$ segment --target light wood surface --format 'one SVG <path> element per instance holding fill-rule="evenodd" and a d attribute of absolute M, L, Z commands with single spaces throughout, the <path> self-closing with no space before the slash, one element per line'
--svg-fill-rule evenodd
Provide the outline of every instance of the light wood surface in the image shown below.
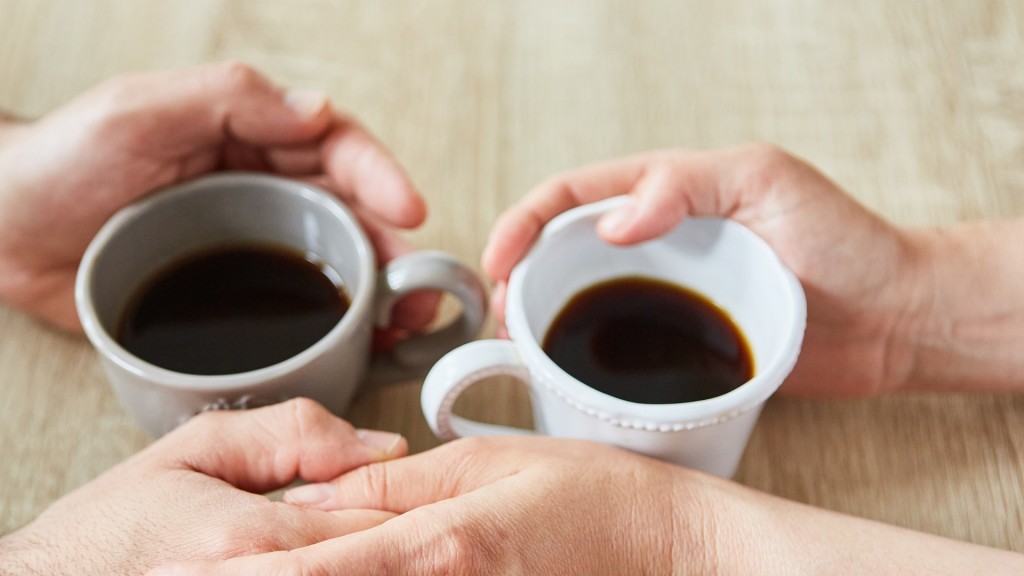
<path fill-rule="evenodd" d="M 364 120 L 394 151 L 424 192 L 432 209 L 428 224 L 410 236 L 418 245 L 446 250 L 476 265 L 492 221 L 504 209 L 547 174 L 592 161 L 663 146 L 713 147 L 753 140 L 772 140 L 811 160 L 869 206 L 901 224 L 920 225 L 1024 214 L 1024 6 L 1019 0 L 807 2 L 797 0 L 517 1 L 473 1 L 181 0 L 176 2 L 99 0 L 0 0 L 0 107 L 29 117 L 41 115 L 106 77 L 126 71 L 181 66 L 229 58 L 247 61 L 288 85 L 323 90 Z M 770 400 L 748 446 L 737 480 L 753 487 L 811 504 L 959 539 L 1024 552 L 1024 396 L 913 396 L 851 401 Z M 101 374 L 94 352 L 82 337 L 55 332 L 17 312 L 0 307 L 0 534 L 28 522 L 51 502 L 146 445 L 148 440 L 122 411 Z M 418 381 L 362 393 L 348 416 L 358 425 L 401 431 L 416 452 L 436 445 L 418 409 Z M 526 393 L 505 381 L 462 402 L 465 413 L 521 426 L 530 422 Z"/>

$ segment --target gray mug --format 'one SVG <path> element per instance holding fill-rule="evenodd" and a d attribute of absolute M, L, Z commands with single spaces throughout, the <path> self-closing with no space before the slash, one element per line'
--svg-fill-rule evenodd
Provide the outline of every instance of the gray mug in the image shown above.
<path fill-rule="evenodd" d="M 99 353 L 106 374 L 120 401 L 150 435 L 160 436 L 201 411 L 222 408 L 244 408 L 301 396 L 313 398 L 337 414 L 343 414 L 364 380 L 389 381 L 420 377 L 447 351 L 476 337 L 486 315 L 486 294 L 476 274 L 452 257 L 437 251 L 419 251 L 395 259 L 378 272 L 373 248 L 355 217 L 332 195 L 310 184 L 256 173 L 219 173 L 164 190 L 115 213 L 92 241 L 80 263 L 75 290 L 76 305 L 85 333 Z M 351 300 L 349 309 L 324 337 L 298 354 L 268 367 L 226 375 L 196 375 L 165 369 L 128 352 L 114 336 L 125 309 L 142 284 L 172 263 L 208 248 L 242 243 L 271 244 L 314 254 L 339 274 Z M 392 306 L 402 295 L 427 289 L 450 292 L 460 301 L 462 310 L 457 320 L 439 331 L 400 342 L 389 355 L 375 357 L 370 350 L 374 326 L 387 327 Z"/>

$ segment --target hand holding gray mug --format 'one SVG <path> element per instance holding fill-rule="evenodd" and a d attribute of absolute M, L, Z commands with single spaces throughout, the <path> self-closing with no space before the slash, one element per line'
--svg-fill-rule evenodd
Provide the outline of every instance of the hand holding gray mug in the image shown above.
<path fill-rule="evenodd" d="M 122 403 L 151 435 L 161 435 L 203 409 L 249 407 L 303 395 L 315 399 L 337 414 L 343 413 L 364 379 L 389 380 L 419 376 L 446 351 L 475 337 L 485 317 L 485 292 L 473 272 L 446 253 L 419 251 L 391 261 L 378 273 L 372 248 L 357 220 L 337 199 L 311 185 L 261 174 L 225 173 L 196 180 L 156 194 L 117 213 L 95 237 L 82 260 L 76 284 L 76 302 L 85 332 L 100 354 L 106 374 Z M 370 348 L 374 326 L 387 327 L 392 307 L 401 296 L 423 290 L 450 291 L 461 302 L 462 314 L 445 329 L 399 342 L 390 354 L 373 358 Z"/>

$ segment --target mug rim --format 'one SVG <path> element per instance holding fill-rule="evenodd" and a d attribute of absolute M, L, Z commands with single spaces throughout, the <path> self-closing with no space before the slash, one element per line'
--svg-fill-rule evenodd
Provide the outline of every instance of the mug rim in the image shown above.
<path fill-rule="evenodd" d="M 87 247 L 79 266 L 75 284 L 75 303 L 83 329 L 95 349 L 104 357 L 132 375 L 154 384 L 177 389 L 201 392 L 228 392 L 275 380 L 296 371 L 324 354 L 339 340 L 356 331 L 361 320 L 369 315 L 375 282 L 374 253 L 365 232 L 349 209 L 337 198 L 322 188 L 310 183 L 257 172 L 229 171 L 211 174 L 158 190 L 116 212 L 102 227 Z M 243 372 L 213 375 L 193 374 L 167 369 L 142 359 L 125 349 L 102 325 L 92 299 L 92 285 L 96 262 L 104 250 L 126 226 L 148 213 L 185 196 L 228 190 L 242 185 L 257 186 L 282 194 L 297 196 L 328 212 L 343 226 L 355 243 L 358 271 L 366 280 L 360 290 L 350 294 L 351 304 L 338 323 L 313 344 L 295 355 L 271 365 Z"/>
<path fill-rule="evenodd" d="M 738 222 L 724 218 L 710 218 L 723 221 L 725 226 L 737 227 L 748 240 L 766 249 L 785 286 L 789 305 L 795 312 L 780 334 L 782 352 L 769 359 L 750 380 L 725 394 L 697 401 L 669 404 L 645 404 L 622 399 L 592 388 L 563 370 L 544 352 L 538 339 L 530 330 L 522 297 L 525 282 L 537 253 L 568 226 L 581 220 L 594 218 L 629 201 L 628 197 L 618 196 L 571 209 L 552 219 L 544 228 L 529 252 L 513 270 L 509 280 L 506 307 L 506 322 L 509 336 L 519 351 L 534 379 L 569 406 L 586 414 L 622 427 L 651 430 L 668 431 L 696 428 L 731 419 L 760 406 L 774 393 L 794 366 L 800 351 L 806 324 L 806 297 L 799 280 L 762 238 Z M 687 219 L 709 219 L 691 216 Z"/>

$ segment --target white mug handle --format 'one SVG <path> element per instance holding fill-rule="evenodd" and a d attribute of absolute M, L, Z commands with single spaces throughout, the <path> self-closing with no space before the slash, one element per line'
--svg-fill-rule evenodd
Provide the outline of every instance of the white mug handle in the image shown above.
<path fill-rule="evenodd" d="M 454 415 L 452 411 L 456 400 L 466 389 L 483 379 L 495 376 L 511 376 L 530 386 L 531 379 L 528 370 L 519 355 L 514 343 L 508 340 L 497 340 L 493 339 L 471 342 L 453 350 L 438 361 L 426 376 L 421 392 L 421 408 L 431 429 L 440 440 L 447 441 L 461 437 L 495 435 L 529 435 L 534 431 L 518 428 L 484 423 L 470 420 Z"/>

